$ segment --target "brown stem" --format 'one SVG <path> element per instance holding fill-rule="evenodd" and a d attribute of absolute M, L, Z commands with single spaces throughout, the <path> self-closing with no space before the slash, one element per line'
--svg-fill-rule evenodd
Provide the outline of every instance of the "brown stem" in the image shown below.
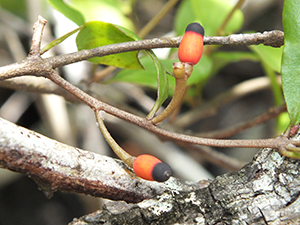
<path fill-rule="evenodd" d="M 171 38 L 159 38 L 137 41 L 127 42 L 104 46 L 88 50 L 83 50 L 72 53 L 51 57 L 44 59 L 43 63 L 54 68 L 60 67 L 77 62 L 90 59 L 91 57 L 102 56 L 124 52 L 157 48 L 169 48 L 178 47 L 181 39 L 181 37 L 173 37 Z M 204 45 L 244 45 L 242 46 L 263 44 L 268 46 L 279 47 L 283 45 L 284 41 L 284 35 L 282 31 L 275 30 L 269 32 L 249 34 L 236 34 L 223 37 L 214 37 L 204 36 Z M 22 62 L 0 67 L 0 80 L 2 80 L 18 76 L 27 75 L 34 75 L 38 74 L 41 75 L 46 70 L 42 67 L 39 67 L 40 62 L 36 64 L 27 60 L 22 61 Z"/>
<path fill-rule="evenodd" d="M 129 154 L 117 144 L 117 143 L 112 137 L 106 127 L 103 120 L 101 113 L 104 113 L 104 111 L 96 111 L 95 113 L 97 120 L 98 124 L 102 134 L 107 142 L 113 150 L 116 155 L 125 163 L 130 167 L 132 168 L 135 157 L 134 157 Z"/>
<path fill-rule="evenodd" d="M 203 138 L 197 137 L 171 132 L 161 129 L 153 124 L 149 120 L 134 115 L 104 103 L 94 98 L 68 82 L 59 76 L 57 72 L 53 69 L 61 66 L 91 58 L 97 56 L 101 56 L 129 51 L 162 47 L 177 47 L 180 41 L 180 38 L 157 38 L 152 40 L 137 41 L 104 46 L 93 49 L 80 51 L 64 55 L 43 59 L 39 57 L 30 57 L 22 62 L 0 68 L 0 80 L 18 76 L 31 74 L 37 76 L 43 76 L 51 80 L 58 85 L 69 92 L 88 105 L 95 111 L 99 111 L 102 110 L 117 117 L 128 121 L 153 132 L 175 140 L 182 141 L 193 144 L 214 146 L 217 147 L 233 147 L 256 148 L 266 147 L 284 149 L 288 144 L 290 148 L 297 147 L 300 143 L 294 141 L 293 143 L 285 136 L 277 138 L 254 140 L 226 140 Z M 252 40 L 255 44 L 262 43 L 266 44 L 273 43 L 275 38 L 275 43 L 282 45 L 283 41 L 283 32 L 273 31 L 273 32 L 261 34 L 235 35 L 237 40 L 231 40 L 227 37 L 231 44 L 249 44 Z M 39 49 L 39 41 L 37 41 L 32 51 L 31 55 L 38 54 L 36 50 Z M 243 39 L 242 37 L 251 37 L 249 43 L 247 38 Z M 270 37 L 270 33 L 272 38 L 265 38 Z"/>
<path fill-rule="evenodd" d="M 220 147 L 228 147 L 235 148 L 239 147 L 244 148 L 275 148 L 277 149 L 282 148 L 288 144 L 289 140 L 285 137 L 265 139 L 243 140 L 228 140 L 205 138 L 197 137 L 168 131 L 160 128 L 156 126 L 150 121 L 145 118 L 140 117 L 129 113 L 120 109 L 114 107 L 100 101 L 92 97 L 75 86 L 66 81 L 57 74 L 54 70 L 47 78 L 48 78 L 84 102 L 88 105 L 95 111 L 102 110 L 119 118 L 127 121 L 137 125 L 152 132 L 169 138 L 174 140 L 181 141 L 193 144 Z"/>
<path fill-rule="evenodd" d="M 89 59 L 93 57 L 99 57 L 107 55 L 114 54 L 131 51 L 152 49 L 157 48 L 169 48 L 178 47 L 182 37 L 175 37 L 167 38 L 159 38 L 149 39 L 138 41 L 125 42 L 121 43 L 103 46 L 88 50 L 83 50 L 72 53 L 47 58 L 48 62 L 55 68 L 81 61 Z M 282 31 L 275 30 L 269 32 L 249 34 L 236 34 L 223 37 L 214 37 L 204 36 L 204 44 L 217 45 L 242 45 L 242 46 L 263 44 L 268 46 L 279 47 L 283 45 L 284 35 Z M 1 77 L 1 70 L 0 75 Z"/>
<path fill-rule="evenodd" d="M 259 77 L 242 82 L 236 85 L 230 89 L 218 95 L 208 102 L 200 105 L 199 107 L 195 108 L 180 116 L 178 116 L 174 122 L 174 126 L 182 128 L 187 127 L 196 121 L 201 119 L 205 117 L 212 116 L 216 113 L 219 108 L 227 104 L 243 97 L 252 93 L 260 91 L 270 87 L 270 79 L 267 77 Z M 278 75 L 277 79 L 279 80 L 281 79 Z"/>
<path fill-rule="evenodd" d="M 39 16 L 38 19 L 38 20 L 34 25 L 33 30 L 34 30 L 33 34 L 32 43 L 30 51 L 29 56 L 39 56 L 40 52 L 40 48 L 43 31 L 45 26 L 47 22 L 43 17 Z"/>
<path fill-rule="evenodd" d="M 253 126 L 267 121 L 273 118 L 279 117 L 278 116 L 278 115 L 286 111 L 286 106 L 284 103 L 283 105 L 270 108 L 268 111 L 261 114 L 251 119 L 237 124 L 227 128 L 215 131 L 196 134 L 199 136 L 211 137 L 216 138 L 225 138 L 233 135 L 243 131 Z"/>
<path fill-rule="evenodd" d="M 173 97 L 171 101 L 162 113 L 152 119 L 151 120 L 152 123 L 155 124 L 159 123 L 169 116 L 176 108 L 178 106 L 179 106 L 183 96 L 184 96 L 185 90 L 186 89 L 187 77 L 183 77 L 185 78 L 177 79 L 176 80 L 176 84 L 174 93 Z"/>
<path fill-rule="evenodd" d="M 232 16 L 237 9 L 241 8 L 245 1 L 246 0 L 239 0 L 234 7 L 229 13 L 221 25 L 218 29 L 215 35 L 214 36 L 220 35 L 221 33 L 225 28 Z"/>
<path fill-rule="evenodd" d="M 194 152 L 198 153 L 199 157 L 208 161 L 220 167 L 235 171 L 239 170 L 245 163 L 242 162 L 234 158 L 217 151 L 210 147 L 206 146 L 200 146 L 189 144 L 188 144 L 181 142 L 177 142 L 178 145 L 188 150 L 194 151 Z M 191 152 L 192 156 L 196 153 Z"/>
<path fill-rule="evenodd" d="M 139 31 L 138 36 L 142 39 L 159 23 L 165 16 L 174 6 L 178 1 L 179 0 L 170 0 L 166 2 L 166 3 L 163 7 L 148 23 Z"/>
<path fill-rule="evenodd" d="M 150 120 L 154 124 L 156 124 L 162 121 L 168 117 L 180 104 L 184 95 L 187 81 L 193 70 L 193 65 L 188 63 L 183 63 L 179 62 L 173 64 L 173 71 L 176 83 L 175 89 L 173 97 L 171 101 L 162 113 Z"/>

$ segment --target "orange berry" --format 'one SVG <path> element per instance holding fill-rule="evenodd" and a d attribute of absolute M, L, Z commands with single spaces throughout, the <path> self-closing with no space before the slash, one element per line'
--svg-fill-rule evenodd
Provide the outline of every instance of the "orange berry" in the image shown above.
<path fill-rule="evenodd" d="M 203 49 L 204 28 L 198 23 L 192 23 L 187 26 L 187 27 L 184 35 L 179 46 L 178 53 L 179 60 L 182 62 L 188 63 L 192 63 L 194 65 L 198 63 L 202 55 Z"/>
<path fill-rule="evenodd" d="M 169 179 L 171 175 L 171 170 L 170 166 L 165 163 L 162 162 L 157 158 L 151 155 L 145 154 L 139 156 L 134 160 L 133 165 L 133 169 L 137 176 L 138 176 L 146 180 L 154 181 L 163 182 Z"/>

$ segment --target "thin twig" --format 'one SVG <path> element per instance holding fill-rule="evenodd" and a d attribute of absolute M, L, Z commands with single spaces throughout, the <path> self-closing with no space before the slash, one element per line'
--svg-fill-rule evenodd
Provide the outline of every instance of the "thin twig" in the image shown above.
<path fill-rule="evenodd" d="M 36 60 L 28 59 L 20 63 L 15 64 L 0 68 L 0 79 L 11 77 L 31 74 L 48 78 L 66 90 L 91 107 L 95 111 L 103 110 L 108 113 L 137 125 L 155 133 L 175 140 L 182 141 L 193 144 L 214 146 L 219 147 L 233 147 L 256 148 L 266 147 L 277 148 L 281 148 L 290 143 L 286 137 L 276 139 L 244 140 L 219 140 L 206 138 L 202 138 L 166 131 L 154 125 L 145 118 L 142 118 L 116 108 L 102 102 L 94 98 L 68 82 L 59 76 L 57 72 L 53 69 L 61 66 L 91 58 L 97 56 L 101 56 L 123 52 L 136 50 L 149 49 L 160 47 L 178 46 L 180 38 L 162 38 L 157 39 L 129 42 L 122 43 L 106 46 L 104 46 L 88 50 L 84 50 L 64 55 L 52 57 L 45 59 L 36 56 Z M 252 34 L 240 35 L 236 37 L 240 37 L 245 36 L 245 39 L 233 38 L 233 36 L 229 39 L 231 44 L 259 43 L 269 43 L 270 34 L 277 38 L 274 39 L 278 41 L 278 32 L 271 32 L 263 34 Z M 36 47 L 32 49 L 32 54 L 36 53 Z M 37 41 L 34 45 L 38 46 Z"/>
<path fill-rule="evenodd" d="M 135 158 L 135 157 L 132 156 L 119 146 L 119 145 L 114 139 L 109 132 L 106 127 L 103 120 L 103 114 L 106 112 L 100 111 L 96 111 L 95 114 L 98 124 L 100 130 L 105 139 L 112 149 L 117 156 L 127 165 L 132 168 L 133 166 L 133 162 Z"/>
<path fill-rule="evenodd" d="M 169 48 L 178 47 L 181 39 L 181 37 L 173 37 L 169 38 L 163 37 L 165 38 L 158 38 L 136 41 L 119 43 L 110 45 L 103 46 L 88 50 L 83 50 L 72 53 L 47 58 L 48 62 L 55 68 L 61 67 L 69 64 L 89 59 L 93 57 L 99 57 L 124 52 L 140 50 L 145 50 L 157 48 Z M 252 45 L 257 45 L 262 44 L 275 47 L 279 47 L 283 45 L 283 40 L 284 36 L 282 31 L 278 31 L 273 31 L 261 33 L 247 34 L 236 34 L 223 37 L 214 37 L 204 36 L 204 44 L 215 45 L 241 45 L 245 46 Z M 1 77 L 1 70 L 0 75 Z"/>
<path fill-rule="evenodd" d="M 174 37 L 172 38 L 157 38 L 145 40 L 128 42 L 121 43 L 103 46 L 88 50 L 83 50 L 72 53 L 46 58 L 42 61 L 34 62 L 27 60 L 22 61 L 22 62 L 0 67 L 0 80 L 2 80 L 18 76 L 27 75 L 40 75 L 49 73 L 49 69 L 57 68 L 77 62 L 87 60 L 91 58 L 131 51 L 158 48 L 169 48 L 178 47 L 181 39 L 181 37 Z M 255 45 L 262 44 L 275 47 L 279 47 L 283 45 L 284 36 L 282 31 L 275 31 L 261 33 L 232 35 L 224 37 L 204 37 L 204 44 L 223 45 Z"/>
<path fill-rule="evenodd" d="M 234 86 L 229 90 L 218 95 L 208 102 L 200 105 L 200 106 L 194 109 L 190 110 L 186 113 L 180 116 L 178 116 L 174 122 L 174 125 L 177 127 L 183 128 L 188 126 L 200 119 L 206 117 L 211 116 L 215 114 L 219 108 L 227 104 L 243 97 L 252 93 L 260 91 L 265 89 L 270 88 L 271 82 L 268 77 L 261 77 L 257 78 L 254 78 L 240 83 Z M 277 78 L 279 83 L 281 78 L 278 76 Z"/>
<path fill-rule="evenodd" d="M 209 132 L 199 133 L 195 134 L 198 136 L 208 137 L 217 138 L 226 138 L 241 132 L 255 125 L 263 123 L 269 120 L 277 117 L 282 113 L 286 111 L 286 106 L 284 103 L 283 105 L 270 108 L 269 110 L 249 120 L 239 123 L 227 128 L 219 130 Z"/>
<path fill-rule="evenodd" d="M 197 137 L 168 131 L 160 128 L 154 125 L 150 121 L 145 118 L 140 117 L 127 112 L 109 105 L 98 100 L 94 98 L 68 82 L 59 76 L 57 72 L 53 70 L 51 74 L 48 75 L 48 78 L 66 90 L 91 107 L 94 111 L 98 111 L 102 110 L 117 117 L 137 125 L 148 130 L 152 132 L 169 138 L 174 140 L 186 142 L 192 144 L 212 146 L 219 147 L 230 147 L 234 148 L 238 147 L 247 148 L 280 148 L 282 145 L 287 144 L 287 137 L 275 138 L 264 139 L 242 140 L 228 140 L 205 138 Z"/>
<path fill-rule="evenodd" d="M 239 0 L 233 8 L 229 13 L 221 25 L 218 29 L 214 36 L 216 36 L 220 35 L 225 28 L 232 17 L 232 16 L 237 9 L 241 8 L 245 1 L 246 0 Z"/>
<path fill-rule="evenodd" d="M 208 146 L 199 146 L 185 143 L 181 142 L 177 142 L 178 145 L 188 150 L 192 150 L 200 154 L 202 159 L 203 158 L 205 159 L 209 162 L 213 163 L 213 164 L 230 170 L 235 171 L 239 170 L 245 163 L 240 161 L 236 159 L 219 152 Z"/>
<path fill-rule="evenodd" d="M 147 35 L 166 15 L 174 6 L 178 1 L 179 0 L 169 0 L 163 7 L 143 28 L 139 31 L 138 36 L 142 39 L 147 36 Z"/>
<path fill-rule="evenodd" d="M 21 77 L 17 77 L 10 79 L 0 81 L 0 87 L 2 87 L 15 90 L 31 92 L 42 94 L 55 94 L 61 96 L 65 98 L 65 100 L 72 102 L 78 102 L 78 99 L 76 98 L 68 92 L 55 84 L 49 80 L 42 77 L 27 76 L 23 76 Z"/>
<path fill-rule="evenodd" d="M 43 32 L 45 26 L 47 22 L 43 17 L 39 16 L 38 19 L 38 20 L 34 25 L 33 30 L 34 30 L 33 34 L 31 47 L 30 51 L 29 56 L 39 56 L 40 52 L 40 49 Z"/>

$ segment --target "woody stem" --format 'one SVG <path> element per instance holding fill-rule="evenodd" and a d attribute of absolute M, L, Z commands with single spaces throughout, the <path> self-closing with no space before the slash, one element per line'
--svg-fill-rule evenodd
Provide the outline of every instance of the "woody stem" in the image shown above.
<path fill-rule="evenodd" d="M 98 124 L 99 127 L 101 132 L 105 139 L 112 149 L 117 156 L 126 164 L 130 167 L 132 168 L 133 162 L 135 158 L 129 154 L 117 144 L 115 140 L 112 137 L 106 127 L 102 118 L 101 111 L 97 111 L 95 112 Z M 104 111 L 103 112 L 104 114 Z"/>
<path fill-rule="evenodd" d="M 171 101 L 162 113 L 161 113 L 150 121 L 154 124 L 156 124 L 162 121 L 166 118 L 179 106 L 182 99 L 184 95 L 186 87 L 187 79 L 188 79 L 185 75 L 183 78 L 177 79 L 176 80 L 176 84 L 174 93 L 173 97 Z"/>

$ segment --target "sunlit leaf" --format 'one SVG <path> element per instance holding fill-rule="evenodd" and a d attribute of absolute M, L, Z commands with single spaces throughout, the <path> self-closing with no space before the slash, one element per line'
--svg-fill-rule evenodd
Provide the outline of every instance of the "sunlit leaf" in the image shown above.
<path fill-rule="evenodd" d="M 276 131 L 278 135 L 282 134 L 286 129 L 290 123 L 290 119 L 288 114 L 289 113 L 285 112 L 283 113 L 282 113 L 278 116 L 277 121 L 276 127 Z"/>
<path fill-rule="evenodd" d="M 92 21 L 86 23 L 83 27 L 78 34 L 76 38 L 76 42 L 78 50 L 89 49 L 95 48 L 101 46 L 107 45 L 124 42 L 133 41 L 133 39 L 120 30 L 118 27 L 112 24 L 100 21 Z M 121 53 L 100 57 L 95 57 L 88 60 L 96 64 L 101 64 L 114 66 L 123 68 L 138 69 L 143 69 L 143 67 L 141 66 L 137 57 L 138 51 L 134 51 L 128 52 Z"/>
<path fill-rule="evenodd" d="M 279 48 L 269 47 L 271 46 L 265 46 L 261 44 L 262 45 L 255 46 L 257 45 L 249 46 L 249 47 L 258 57 L 266 74 L 270 78 L 272 90 L 274 95 L 275 103 L 276 105 L 280 105 L 283 104 L 283 98 L 281 89 L 281 85 L 278 81 L 276 72 L 278 73 L 280 72 L 281 64 L 282 53 L 283 47 Z"/>
<path fill-rule="evenodd" d="M 77 10 L 73 7 L 67 4 L 62 0 L 47 0 L 48 3 L 55 9 L 61 13 L 69 19 L 75 23 L 79 26 L 83 25 L 85 22 L 85 20 L 82 14 Z"/>
<path fill-rule="evenodd" d="M 300 60 L 300 44 L 299 40 L 300 36 L 300 6 L 299 1 L 295 0 L 291 0 L 287 1 L 284 1 L 283 18 L 283 25 L 285 37 L 285 41 L 282 60 L 282 85 L 287 107 L 292 123 L 296 124 L 300 122 L 300 84 L 300 68 L 299 64 Z"/>
<path fill-rule="evenodd" d="M 69 0 L 70 4 L 84 15 L 86 22 L 91 21 L 102 21 L 107 22 L 125 27 L 129 29 L 134 30 L 135 27 L 131 19 L 124 14 L 126 13 L 124 7 L 128 8 L 132 7 L 131 1 L 106 0 Z"/>
<path fill-rule="evenodd" d="M 175 29 L 178 35 L 182 35 L 184 32 L 187 25 L 192 22 L 198 22 L 204 27 L 205 31 L 205 35 L 209 36 L 213 36 L 221 25 L 227 16 L 234 6 L 234 2 L 231 0 L 205 0 L 201 1 L 197 0 L 185 0 L 180 4 L 175 20 Z M 243 14 L 240 10 L 236 10 L 226 27 L 224 31 L 227 33 L 233 33 L 240 29 L 243 23 Z"/>
<path fill-rule="evenodd" d="M 258 55 L 260 59 L 265 61 L 272 69 L 279 73 L 281 68 L 281 64 L 283 47 L 277 48 L 272 47 L 270 46 L 266 46 L 261 44 L 259 45 L 255 45 L 249 46 L 251 50 L 252 50 Z"/>

